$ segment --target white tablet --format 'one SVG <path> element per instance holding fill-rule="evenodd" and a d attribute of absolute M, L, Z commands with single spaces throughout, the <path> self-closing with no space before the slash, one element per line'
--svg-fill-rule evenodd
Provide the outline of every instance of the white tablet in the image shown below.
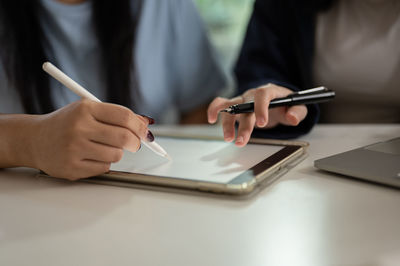
<path fill-rule="evenodd" d="M 144 184 L 152 186 L 170 187 L 205 191 L 217 193 L 244 194 L 251 192 L 260 184 L 266 180 L 271 181 L 288 169 L 300 158 L 305 154 L 308 144 L 304 142 L 297 142 L 257 139 L 251 139 L 248 145 L 239 149 L 232 143 L 228 143 L 216 138 L 187 138 L 167 136 L 157 137 L 157 141 L 168 153 L 172 157 L 170 161 L 155 154 L 144 146 L 136 153 L 126 152 L 120 162 L 112 165 L 110 172 L 101 176 L 88 179 L 89 181 L 127 186 L 131 185 Z"/>

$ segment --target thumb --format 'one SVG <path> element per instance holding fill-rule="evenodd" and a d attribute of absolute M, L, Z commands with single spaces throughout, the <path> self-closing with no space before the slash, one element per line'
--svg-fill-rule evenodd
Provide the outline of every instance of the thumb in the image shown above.
<path fill-rule="evenodd" d="M 306 106 L 304 105 L 297 105 L 288 108 L 285 115 L 285 122 L 284 120 L 283 124 L 294 126 L 297 126 L 301 121 L 305 119 L 306 116 L 308 111 Z"/>

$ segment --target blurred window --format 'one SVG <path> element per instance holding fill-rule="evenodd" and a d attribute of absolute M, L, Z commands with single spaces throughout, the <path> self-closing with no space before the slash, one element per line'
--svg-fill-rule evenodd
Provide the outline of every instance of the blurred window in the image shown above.
<path fill-rule="evenodd" d="M 240 49 L 247 25 L 251 13 L 254 0 L 194 0 L 209 30 L 210 39 L 216 48 L 221 59 L 222 64 L 225 70 L 230 72 Z"/>

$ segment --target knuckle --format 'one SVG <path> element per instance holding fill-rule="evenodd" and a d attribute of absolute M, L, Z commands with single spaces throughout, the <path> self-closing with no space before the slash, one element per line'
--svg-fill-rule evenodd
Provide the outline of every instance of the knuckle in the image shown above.
<path fill-rule="evenodd" d="M 146 124 L 142 122 L 139 122 L 137 126 L 138 134 L 139 136 L 146 137 L 148 129 Z"/>
<path fill-rule="evenodd" d="M 126 108 L 122 109 L 122 110 L 119 115 L 120 116 L 119 120 L 120 119 L 122 125 L 126 127 L 128 126 L 133 117 L 133 112 Z"/>
<path fill-rule="evenodd" d="M 67 166 L 67 169 L 81 169 L 82 166 L 80 165 L 79 160 L 76 159 L 76 156 L 70 155 L 72 156 L 67 157 L 66 160 L 68 162 L 64 164 Z"/>
<path fill-rule="evenodd" d="M 268 83 L 263 87 L 268 88 L 277 87 L 277 85 L 273 83 L 270 82 Z"/>
<path fill-rule="evenodd" d="M 266 91 L 266 88 L 264 87 L 260 87 L 256 88 L 254 93 L 257 94 L 259 94 Z"/>
<path fill-rule="evenodd" d="M 102 164 L 101 168 L 100 166 L 101 173 L 105 173 L 110 171 L 111 163 L 105 163 L 103 164 Z"/>
<path fill-rule="evenodd" d="M 121 143 L 121 146 L 123 146 L 129 143 L 130 140 L 132 135 L 129 130 L 125 129 L 123 129 L 119 135 L 119 139 Z"/>
<path fill-rule="evenodd" d="M 259 87 L 261 88 L 257 88 L 255 92 L 255 96 L 258 96 L 259 98 L 259 96 L 268 94 L 271 90 L 269 88 L 263 87 Z"/>
<path fill-rule="evenodd" d="M 269 83 L 259 86 L 258 88 L 263 89 L 268 89 L 276 87 L 278 87 L 278 86 L 274 84 L 269 82 Z"/>
<path fill-rule="evenodd" d="M 224 98 L 219 96 L 215 98 L 213 102 L 221 102 L 227 100 Z"/>
<path fill-rule="evenodd" d="M 72 121 L 68 127 L 67 132 L 68 139 L 70 139 L 72 141 L 76 140 L 76 139 L 84 133 L 85 128 L 82 122 L 79 118 L 78 118 Z"/>
<path fill-rule="evenodd" d="M 123 156 L 123 150 L 121 149 L 117 149 L 114 154 L 113 157 L 112 161 L 113 163 L 117 162 L 121 160 Z"/>
<path fill-rule="evenodd" d="M 216 97 L 210 104 L 207 110 L 209 112 L 213 112 L 222 101 L 222 97 Z"/>
<path fill-rule="evenodd" d="M 250 89 L 246 92 L 252 94 L 256 92 L 258 89 L 259 88 L 254 88 Z"/>
<path fill-rule="evenodd" d="M 210 105 L 210 109 L 214 111 L 220 107 L 222 105 L 226 105 L 229 101 L 229 99 L 223 97 L 217 96 L 219 97 L 216 97 Z"/>
<path fill-rule="evenodd" d="M 258 97 L 262 97 L 266 98 L 270 100 L 274 98 L 276 98 L 276 86 L 272 85 L 274 84 L 269 83 L 268 85 L 257 88 L 256 93 L 255 91 L 255 95 L 258 99 Z"/>
<path fill-rule="evenodd" d="M 94 125 L 93 121 L 91 121 L 86 118 L 82 115 L 83 116 L 79 115 L 73 117 L 68 122 L 68 126 L 65 127 L 65 131 L 69 138 L 80 136 L 87 134 L 92 131 L 92 129 Z"/>
<path fill-rule="evenodd" d="M 101 163 L 91 170 L 91 174 L 88 176 L 95 176 L 100 175 L 106 173 L 110 171 L 111 163 Z"/>
<path fill-rule="evenodd" d="M 69 131 L 65 137 L 64 141 L 64 145 L 68 151 L 72 153 L 74 152 L 78 152 L 85 148 L 86 147 L 88 143 L 86 139 L 83 135 L 80 128 L 77 128 L 79 129 Z"/>
<path fill-rule="evenodd" d="M 251 135 L 252 131 L 251 129 L 241 129 L 240 131 L 240 135 L 245 136 L 247 137 Z"/>
<path fill-rule="evenodd" d="M 242 98 L 243 102 L 247 100 L 248 99 L 252 99 L 250 98 L 254 97 L 255 93 L 257 89 L 253 88 L 251 89 L 249 89 L 240 96 Z"/>
<path fill-rule="evenodd" d="M 112 135 L 111 136 L 112 132 L 108 127 L 106 127 L 102 126 L 98 128 L 95 133 L 96 135 L 97 136 L 105 139 L 109 139 Z"/>
<path fill-rule="evenodd" d="M 83 114 L 88 112 L 90 110 L 92 102 L 91 101 L 86 99 L 83 99 L 77 102 L 77 104 L 76 110 L 77 110 L 79 114 Z"/>
<path fill-rule="evenodd" d="M 135 152 L 136 152 L 141 148 L 141 144 L 140 141 L 137 141 L 136 143 Z"/>

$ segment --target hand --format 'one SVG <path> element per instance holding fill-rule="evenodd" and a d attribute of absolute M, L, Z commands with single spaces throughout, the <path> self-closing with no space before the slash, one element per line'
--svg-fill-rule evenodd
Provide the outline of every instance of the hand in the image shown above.
<path fill-rule="evenodd" d="M 51 176 L 73 180 L 98 175 L 109 171 L 110 164 L 118 161 L 123 157 L 123 148 L 135 152 L 140 148 L 140 140 L 153 137 L 148 129 L 148 119 L 135 114 L 130 110 L 122 106 L 106 103 L 99 103 L 87 100 L 80 100 L 47 115 L 39 116 L 35 131 L 31 143 L 35 167 L 42 170 Z"/>
<path fill-rule="evenodd" d="M 230 99 L 218 97 L 211 102 L 208 109 L 208 119 L 209 123 L 214 124 L 217 120 L 219 112 L 224 109 L 232 105 L 237 104 L 254 101 L 254 106 L 255 112 L 251 113 L 234 115 L 226 113 L 221 113 L 221 117 L 225 142 L 226 141 L 231 142 L 235 139 L 235 122 L 237 121 L 239 124 L 237 136 L 235 143 L 237 146 L 242 147 L 248 143 L 252 132 L 255 126 L 259 128 L 271 128 L 281 124 L 291 126 L 296 126 L 307 116 L 307 108 L 303 105 L 288 107 L 280 107 L 268 109 L 269 104 L 272 99 L 284 97 L 293 92 L 285 87 L 278 86 L 270 83 L 264 86 L 246 91 L 243 95 Z"/>

